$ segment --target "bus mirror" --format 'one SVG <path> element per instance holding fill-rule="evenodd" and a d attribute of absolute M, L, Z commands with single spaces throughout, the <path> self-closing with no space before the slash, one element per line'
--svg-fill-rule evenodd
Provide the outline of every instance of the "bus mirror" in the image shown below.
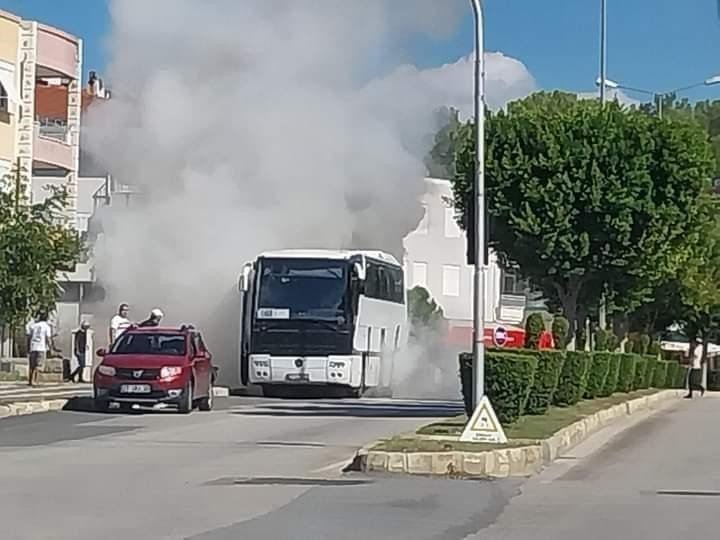
<path fill-rule="evenodd" d="M 362 264 L 358 262 L 355 262 L 354 265 L 355 274 L 360 281 L 364 281 L 366 277 L 365 270 Z"/>
<path fill-rule="evenodd" d="M 246 292 L 249 290 L 251 269 L 252 268 L 250 264 L 246 264 L 243 268 L 242 273 L 239 279 L 238 287 L 240 292 Z"/>

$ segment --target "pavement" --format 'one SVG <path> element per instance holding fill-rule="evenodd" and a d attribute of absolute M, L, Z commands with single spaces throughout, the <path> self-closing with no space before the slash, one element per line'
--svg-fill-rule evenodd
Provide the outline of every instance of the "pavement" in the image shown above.
<path fill-rule="evenodd" d="M 541 474 L 529 480 L 473 481 L 343 474 L 342 469 L 357 448 L 375 438 L 412 429 L 421 424 L 456 413 L 459 403 L 406 400 L 274 400 L 234 397 L 215 401 L 220 410 L 183 416 L 165 412 L 123 415 L 63 411 L 0 420 L 0 521 L 3 539 L 200 539 L 347 540 L 375 538 L 427 540 L 501 539 L 506 540 L 561 540 L 623 538 L 662 540 L 682 537 L 716 537 L 715 510 L 720 499 L 720 430 L 713 429 L 720 413 L 720 398 L 708 396 L 702 399 L 680 401 L 641 422 L 630 418 L 600 431 Z"/>
<path fill-rule="evenodd" d="M 30 388 L 26 382 L 0 382 L 0 405 L 17 402 L 24 402 L 45 400 L 66 399 L 92 395 L 92 386 L 88 384 L 56 383 L 43 383 Z"/>

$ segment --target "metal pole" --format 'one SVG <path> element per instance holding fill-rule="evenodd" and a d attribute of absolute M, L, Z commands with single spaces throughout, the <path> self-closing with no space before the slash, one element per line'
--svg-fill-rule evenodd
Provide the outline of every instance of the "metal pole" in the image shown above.
<path fill-rule="evenodd" d="M 607 64 L 607 36 L 606 32 L 607 22 L 607 9 L 606 0 L 601 0 L 601 14 L 600 47 L 600 100 L 603 105 L 606 101 Z"/>
<path fill-rule="evenodd" d="M 607 65 L 607 35 L 606 31 L 607 21 L 607 11 L 606 0 L 601 0 L 600 60 L 600 97 L 601 105 L 604 106 L 606 101 Z M 598 316 L 599 320 L 599 325 L 602 330 L 607 330 L 607 307 L 605 291 L 603 290 L 600 303 Z"/>
<path fill-rule="evenodd" d="M 663 115 L 663 105 L 664 95 L 662 94 L 658 94 L 657 97 L 658 103 L 657 108 L 658 112 L 658 116 L 662 121 Z"/>
<path fill-rule="evenodd" d="M 473 319 L 473 367 L 474 409 L 478 405 L 484 394 L 484 308 L 485 286 L 484 280 L 485 250 L 485 231 L 484 140 L 484 116 L 485 112 L 484 99 L 484 28 L 482 0 L 471 0 L 475 19 L 475 71 L 474 75 L 475 83 L 475 106 L 474 110 L 475 118 L 475 172 L 474 193 L 476 197 L 475 247 L 474 288 Z"/>

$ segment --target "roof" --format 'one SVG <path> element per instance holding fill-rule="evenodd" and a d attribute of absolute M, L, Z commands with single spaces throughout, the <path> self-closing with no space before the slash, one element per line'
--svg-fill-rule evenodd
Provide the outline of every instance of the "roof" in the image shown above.
<path fill-rule="evenodd" d="M 302 258 L 340 260 L 347 260 L 354 256 L 360 255 L 388 262 L 399 266 L 400 264 L 395 257 L 385 252 L 378 250 L 359 250 L 355 251 L 347 250 L 298 249 L 284 250 L 265 252 L 260 255 L 260 257 L 271 258 Z"/>
<path fill-rule="evenodd" d="M 160 333 L 177 334 L 181 334 L 190 329 L 196 330 L 198 329 L 190 325 L 186 325 L 171 327 L 167 326 L 149 327 L 140 327 L 131 325 L 126 331 L 138 332 L 141 333 Z"/>

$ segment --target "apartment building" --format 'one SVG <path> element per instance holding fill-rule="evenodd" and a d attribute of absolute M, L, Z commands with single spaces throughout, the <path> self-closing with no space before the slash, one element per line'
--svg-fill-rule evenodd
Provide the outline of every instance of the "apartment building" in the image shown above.
<path fill-rule="evenodd" d="M 423 200 L 424 216 L 418 228 L 404 239 L 405 269 L 409 287 L 421 286 L 427 289 L 433 298 L 442 308 L 451 328 L 451 332 L 462 342 L 469 340 L 473 316 L 473 281 L 474 267 L 466 263 L 466 235 L 457 224 L 455 209 L 451 203 L 453 197 L 451 181 L 427 177 L 426 181 L 427 189 Z M 488 324 L 509 327 L 522 324 L 528 304 L 528 284 L 512 272 L 501 268 L 495 254 L 491 252 L 485 274 L 485 294 L 484 317 Z"/>

